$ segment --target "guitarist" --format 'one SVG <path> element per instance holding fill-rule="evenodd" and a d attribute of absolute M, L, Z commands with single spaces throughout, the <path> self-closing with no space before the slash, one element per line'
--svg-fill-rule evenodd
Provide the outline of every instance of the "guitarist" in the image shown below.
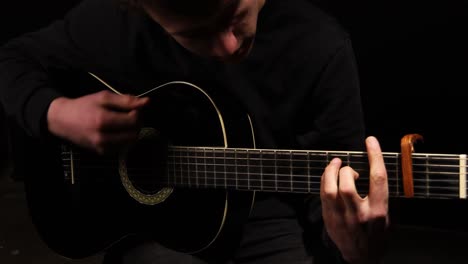
<path fill-rule="evenodd" d="M 0 81 L 1 99 L 7 115 L 30 137 L 45 142 L 59 138 L 101 154 L 116 152 L 136 139 L 139 129 L 141 111 L 152 104 L 150 98 L 133 96 L 156 84 L 174 80 L 183 80 L 213 84 L 208 93 L 225 95 L 251 116 L 258 148 L 368 150 L 370 170 L 370 187 L 368 196 L 362 199 L 355 188 L 356 171 L 333 158 L 323 170 L 320 196 L 268 193 L 257 194 L 251 214 L 243 229 L 241 240 L 223 260 L 197 257 L 172 251 L 150 241 L 131 243 L 122 242 L 109 249 L 105 258 L 106 263 L 318 263 L 377 263 L 382 259 L 388 222 L 388 196 L 386 172 L 378 141 L 372 137 L 365 139 L 357 68 L 349 35 L 335 20 L 306 0 L 123 0 L 84 0 L 61 19 L 44 28 L 8 41 L 0 50 Z M 104 91 L 75 96 L 79 91 L 53 86 L 52 72 L 58 70 L 92 72 L 125 88 L 124 96 Z"/>

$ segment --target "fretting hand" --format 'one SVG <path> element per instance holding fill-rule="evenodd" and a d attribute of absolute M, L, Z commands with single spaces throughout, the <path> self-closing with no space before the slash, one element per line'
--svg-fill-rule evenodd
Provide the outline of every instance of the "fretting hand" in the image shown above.
<path fill-rule="evenodd" d="M 338 158 L 333 159 L 326 168 L 322 176 L 321 187 L 321 196 L 324 222 L 328 234 L 340 251 L 344 259 L 350 263 L 378 263 L 382 257 L 386 242 L 386 235 L 389 224 L 388 209 L 388 191 L 387 174 L 380 146 L 375 136 L 366 138 L 366 144 L 370 168 L 369 195 L 363 198 L 358 193 L 354 182 L 359 176 L 357 172 L 348 166 L 341 167 L 342 161 Z"/>

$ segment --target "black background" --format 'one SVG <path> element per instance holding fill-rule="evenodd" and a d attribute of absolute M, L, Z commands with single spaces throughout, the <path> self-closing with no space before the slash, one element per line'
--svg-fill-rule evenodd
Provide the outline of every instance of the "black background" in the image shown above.
<path fill-rule="evenodd" d="M 372 1 L 356 0 L 314 0 L 322 7 L 337 18 L 351 34 L 359 68 L 362 87 L 362 95 L 368 135 L 377 136 L 385 152 L 399 152 L 401 136 L 411 133 L 420 133 L 424 138 L 424 142 L 418 142 L 415 146 L 416 152 L 457 154 L 468 152 L 468 138 L 465 131 L 467 96 L 464 91 L 468 88 L 468 0 L 425 1 L 419 0 L 376 0 Z M 468 223 L 466 214 L 468 207 L 464 201 L 421 201 L 398 199 L 391 201 L 392 220 L 399 232 L 394 239 L 393 252 L 392 260 L 409 260 L 407 253 L 412 251 L 413 260 L 420 260 L 424 254 L 436 254 L 443 255 L 450 251 L 449 246 L 454 244 L 437 242 L 439 247 L 437 252 L 425 247 L 437 240 L 458 241 L 468 228 Z M 37 29 L 60 17 L 65 11 L 78 1 L 11 1 L 0 9 L 0 43 L 24 32 Z M 0 160 L 4 163 L 8 160 L 7 143 L 3 141 L 0 144 Z M 427 244 L 409 244 L 408 240 L 423 241 Z M 429 258 L 424 261 L 438 263 L 435 258 Z M 444 230 L 443 237 L 439 230 Z M 0 134 L 4 134 L 2 128 Z"/>

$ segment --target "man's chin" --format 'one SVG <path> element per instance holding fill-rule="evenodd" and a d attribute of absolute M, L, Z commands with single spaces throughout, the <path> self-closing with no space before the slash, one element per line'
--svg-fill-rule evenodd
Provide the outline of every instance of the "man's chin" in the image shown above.
<path fill-rule="evenodd" d="M 235 63 L 239 63 L 246 59 L 250 53 L 251 49 L 252 49 L 252 45 L 248 45 L 250 46 L 246 46 L 242 47 L 233 54 L 229 56 L 223 57 L 216 57 L 215 59 L 224 63 L 230 63 L 234 64 Z"/>

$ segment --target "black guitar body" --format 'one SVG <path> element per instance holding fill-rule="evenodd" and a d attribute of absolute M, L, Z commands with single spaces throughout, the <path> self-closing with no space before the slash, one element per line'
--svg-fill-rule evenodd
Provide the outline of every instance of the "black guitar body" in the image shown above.
<path fill-rule="evenodd" d="M 166 187 L 161 179 L 172 168 L 168 168 L 167 148 L 172 145 L 183 146 L 205 146 L 254 147 L 253 132 L 248 116 L 234 111 L 235 107 L 219 107 L 205 92 L 196 87 L 181 83 L 168 85 L 151 91 L 146 95 L 151 97 L 151 104 L 143 111 L 143 127 L 152 135 L 143 138 L 127 150 L 118 154 L 101 156 L 57 140 L 39 142 L 23 136 L 20 144 L 28 149 L 16 149 L 16 172 L 21 174 L 25 184 L 27 199 L 32 220 L 44 242 L 54 251 L 68 258 L 83 258 L 100 252 L 123 238 L 137 234 L 152 239 L 169 248 L 192 254 L 204 254 L 215 251 L 223 255 L 226 243 L 236 243 L 239 238 L 240 230 L 250 211 L 255 192 L 229 191 L 222 189 L 196 189 L 196 180 L 183 183 L 187 188 L 172 188 L 172 194 L 155 204 L 147 204 L 132 197 L 122 182 L 122 166 L 136 191 L 141 194 L 155 197 Z M 190 161 L 187 157 L 187 169 L 198 169 L 190 167 Z M 15 137 L 20 138 L 20 131 L 15 131 Z M 94 85 L 99 83 L 94 79 Z"/>

